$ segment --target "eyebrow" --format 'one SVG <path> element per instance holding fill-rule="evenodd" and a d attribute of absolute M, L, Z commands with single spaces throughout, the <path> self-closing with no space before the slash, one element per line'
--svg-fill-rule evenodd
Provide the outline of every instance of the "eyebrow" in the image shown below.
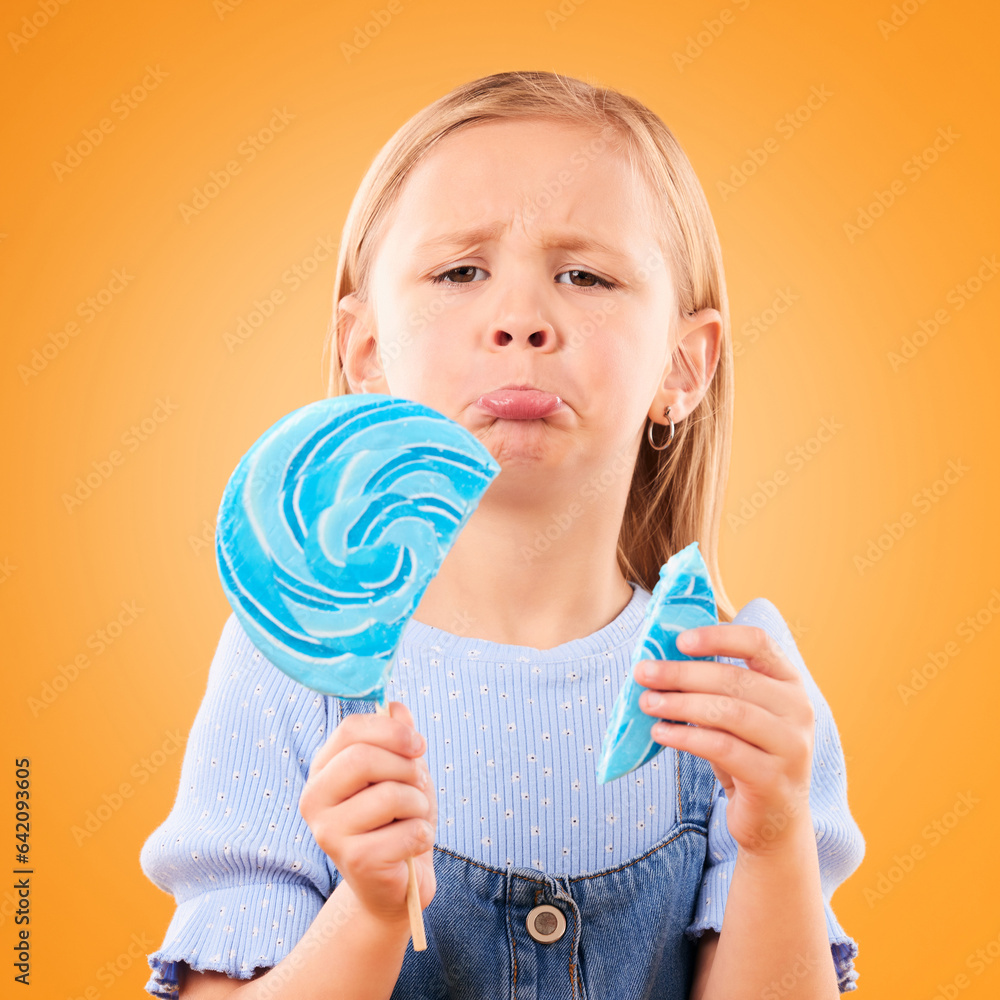
<path fill-rule="evenodd" d="M 490 225 L 473 227 L 441 234 L 420 242 L 414 251 L 419 255 L 459 246 L 468 246 L 497 241 L 507 228 L 505 224 L 498 222 Z M 571 251 L 593 251 L 623 263 L 632 262 L 632 256 L 626 252 L 595 237 L 574 232 L 561 233 L 547 230 L 542 236 L 541 245 L 542 249 L 560 248 Z"/>

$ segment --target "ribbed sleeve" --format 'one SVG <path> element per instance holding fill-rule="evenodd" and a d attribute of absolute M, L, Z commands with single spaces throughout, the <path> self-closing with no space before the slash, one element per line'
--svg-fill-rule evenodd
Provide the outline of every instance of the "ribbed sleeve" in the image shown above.
<path fill-rule="evenodd" d="M 865 841 L 848 808 L 846 770 L 838 732 L 830 708 L 804 663 L 790 630 L 775 606 L 767 599 L 757 598 L 747 604 L 734 619 L 734 623 L 760 626 L 778 642 L 790 660 L 800 671 L 815 713 L 815 729 L 810 791 L 810 809 L 817 844 L 827 930 L 841 993 L 855 990 L 857 975 L 853 965 L 858 953 L 857 943 L 845 933 L 835 917 L 830 901 L 834 890 L 858 868 L 864 856 Z M 726 796 L 720 784 L 716 781 L 714 802 L 710 819 L 706 867 L 695 908 L 695 919 L 687 929 L 688 937 L 698 937 L 707 929 L 721 931 L 726 901 L 737 854 L 737 844 L 730 834 L 726 820 Z M 720 657 L 719 661 L 745 666 L 745 661 Z"/>
<path fill-rule="evenodd" d="M 210 667 L 207 688 L 187 741 L 176 800 L 166 820 L 148 837 L 140 853 L 141 868 L 154 884 L 175 897 L 177 907 L 160 948 L 148 958 L 152 973 L 145 990 L 158 997 L 178 996 L 178 963 L 182 961 L 198 971 L 216 970 L 238 979 L 250 979 L 258 966 L 269 967 L 281 960 L 302 936 L 335 886 L 337 876 L 299 812 L 298 803 L 312 757 L 328 736 L 330 701 L 285 676 L 255 649 L 234 615 L 229 616 Z"/>

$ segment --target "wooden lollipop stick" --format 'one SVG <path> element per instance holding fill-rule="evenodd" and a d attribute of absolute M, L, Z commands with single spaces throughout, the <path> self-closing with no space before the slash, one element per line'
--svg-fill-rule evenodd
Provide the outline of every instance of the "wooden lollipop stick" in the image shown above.
<path fill-rule="evenodd" d="M 407 861 L 408 874 L 407 905 L 414 951 L 424 951 L 427 947 L 421 907 L 420 908 L 419 891 L 414 860 L 411 856 Z M 376 714 L 390 716 L 389 707 L 376 702 Z"/>

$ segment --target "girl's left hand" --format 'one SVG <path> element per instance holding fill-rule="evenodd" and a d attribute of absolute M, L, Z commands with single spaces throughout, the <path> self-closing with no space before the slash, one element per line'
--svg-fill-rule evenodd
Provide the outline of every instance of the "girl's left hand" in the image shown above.
<path fill-rule="evenodd" d="M 692 753 L 709 761 L 728 798 L 726 813 L 729 830 L 742 851 L 763 856 L 781 849 L 788 838 L 811 828 L 809 797 L 814 731 L 814 711 L 800 673 L 766 631 L 754 626 L 722 624 L 686 630 L 678 638 L 678 649 L 688 656 L 728 656 L 746 661 L 747 667 L 701 660 L 645 660 L 636 665 L 635 680 L 651 690 L 642 693 L 639 706 L 651 716 L 692 722 L 695 726 L 659 722 L 651 728 L 654 741 Z"/>

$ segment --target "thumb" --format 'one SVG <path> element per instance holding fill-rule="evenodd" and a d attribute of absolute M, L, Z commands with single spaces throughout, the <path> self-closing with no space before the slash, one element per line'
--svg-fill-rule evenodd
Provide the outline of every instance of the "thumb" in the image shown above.
<path fill-rule="evenodd" d="M 389 713 L 391 717 L 402 722 L 407 726 L 415 729 L 415 722 L 408 708 L 402 702 L 396 701 L 389 702 Z"/>
<path fill-rule="evenodd" d="M 728 800 L 732 800 L 735 793 L 735 784 L 731 774 L 722 768 L 710 762 L 713 771 L 716 777 L 722 786 Z"/>

